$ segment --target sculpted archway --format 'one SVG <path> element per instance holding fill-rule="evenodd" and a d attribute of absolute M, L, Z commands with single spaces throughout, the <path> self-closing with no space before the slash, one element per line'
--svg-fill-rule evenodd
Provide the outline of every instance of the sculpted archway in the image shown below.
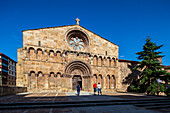
<path fill-rule="evenodd" d="M 69 62 L 66 66 L 64 71 L 64 75 L 71 76 L 72 81 L 71 86 L 72 84 L 72 89 L 75 90 L 77 85 L 80 84 L 81 88 L 84 90 L 89 90 L 91 86 L 91 80 L 92 76 L 91 78 L 92 73 L 91 69 L 89 65 L 83 61 L 77 60 L 76 60 Z"/>

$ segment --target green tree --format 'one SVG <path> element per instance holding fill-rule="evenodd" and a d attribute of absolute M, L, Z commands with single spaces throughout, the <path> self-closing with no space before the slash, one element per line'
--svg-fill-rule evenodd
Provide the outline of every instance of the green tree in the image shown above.
<path fill-rule="evenodd" d="M 169 73 L 166 72 L 163 68 L 163 67 L 157 59 L 165 56 L 160 54 L 163 53 L 156 50 L 160 49 L 163 45 L 157 46 L 156 43 L 151 42 L 151 40 L 149 37 L 147 40 L 146 38 L 146 43 L 143 47 L 143 50 L 140 52 L 135 53 L 138 55 L 137 59 L 140 60 L 142 60 L 139 65 L 136 66 L 133 70 L 141 69 L 141 73 L 140 77 L 135 84 L 131 85 L 131 88 L 137 91 L 138 92 L 147 92 L 147 94 L 157 94 L 158 90 L 162 92 L 165 92 L 166 90 L 165 86 L 161 83 L 158 83 L 157 80 L 162 80 L 169 79 Z"/>

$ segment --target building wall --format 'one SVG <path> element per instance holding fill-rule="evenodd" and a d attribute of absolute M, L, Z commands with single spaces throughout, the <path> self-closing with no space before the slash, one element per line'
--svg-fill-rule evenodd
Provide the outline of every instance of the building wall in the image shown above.
<path fill-rule="evenodd" d="M 72 80 L 75 75 L 81 75 L 82 81 L 82 90 L 92 91 L 92 84 L 96 82 L 100 82 L 102 84 L 103 90 L 113 90 L 119 88 L 117 84 L 119 80 L 118 71 L 118 46 L 97 35 L 86 29 L 77 25 L 72 26 L 68 26 L 52 28 L 46 28 L 42 29 L 32 30 L 23 31 L 23 48 L 18 49 L 17 77 L 17 86 L 28 87 L 28 90 L 43 90 L 48 89 L 60 91 L 70 91 L 73 89 L 73 85 Z M 85 44 L 84 45 L 84 49 L 75 51 L 73 47 L 69 46 L 69 42 L 68 37 L 73 31 L 77 31 L 81 34 L 87 36 L 84 38 L 86 39 L 82 38 Z"/>
<path fill-rule="evenodd" d="M 4 86 L 0 86 L 0 96 L 13 95 L 19 93 L 27 92 L 27 88 L 25 87 L 14 87 Z"/>
<path fill-rule="evenodd" d="M 118 65 L 119 69 L 120 83 L 119 82 L 120 86 L 119 91 L 127 91 L 128 87 L 130 84 L 138 79 L 140 72 L 140 70 L 132 71 L 133 69 L 139 62 L 126 60 L 119 60 L 119 67 Z"/>
<path fill-rule="evenodd" d="M 0 53 L 0 74 L 2 78 L 1 79 L 1 85 L 4 86 L 16 86 L 16 62 L 7 56 L 2 53 Z"/>

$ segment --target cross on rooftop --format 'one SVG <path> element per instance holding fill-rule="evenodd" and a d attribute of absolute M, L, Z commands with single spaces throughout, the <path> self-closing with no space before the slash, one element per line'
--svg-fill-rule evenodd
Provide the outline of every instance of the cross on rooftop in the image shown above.
<path fill-rule="evenodd" d="M 79 20 L 80 22 L 79 18 L 76 18 L 77 25 L 79 25 Z"/>

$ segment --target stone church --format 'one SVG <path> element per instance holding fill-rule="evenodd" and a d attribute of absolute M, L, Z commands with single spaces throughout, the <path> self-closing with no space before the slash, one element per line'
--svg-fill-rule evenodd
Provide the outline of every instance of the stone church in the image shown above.
<path fill-rule="evenodd" d="M 87 91 L 93 91 L 93 83 L 101 83 L 103 92 L 104 91 L 126 90 L 128 85 L 123 83 L 126 77 L 132 74 L 131 70 L 132 69 L 128 67 L 133 67 L 137 62 L 118 59 L 119 51 L 119 46 L 98 35 L 87 29 L 79 25 L 79 19 L 76 19 L 77 23 L 74 25 L 70 25 L 54 27 L 26 30 L 23 31 L 23 47 L 17 50 L 18 55 L 17 72 L 17 86 L 26 87 L 30 91 L 38 91 L 53 90 L 59 92 L 66 92 L 76 90 L 77 83 L 81 85 L 82 90 Z"/>

